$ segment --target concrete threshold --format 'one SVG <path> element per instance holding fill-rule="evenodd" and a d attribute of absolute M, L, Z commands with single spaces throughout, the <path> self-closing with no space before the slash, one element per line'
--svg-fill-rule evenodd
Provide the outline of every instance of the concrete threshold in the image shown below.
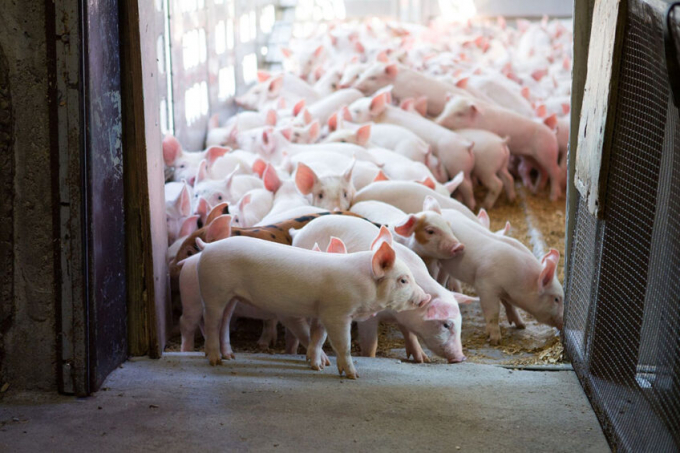
<path fill-rule="evenodd" d="M 133 359 L 111 374 L 100 391 L 88 398 L 6 392 L 0 404 L 0 451 L 24 452 L 47 451 L 147 451 L 180 452 L 205 450 L 214 451 L 296 452 L 317 451 L 365 451 L 574 452 L 602 452 L 610 451 L 589 403 L 572 371 L 522 371 L 481 364 L 414 364 L 386 358 L 354 358 L 360 377 L 356 382 L 339 378 L 335 365 L 320 372 L 310 371 L 302 356 L 243 354 L 219 367 L 210 367 L 202 353 L 168 353 L 161 360 Z"/>

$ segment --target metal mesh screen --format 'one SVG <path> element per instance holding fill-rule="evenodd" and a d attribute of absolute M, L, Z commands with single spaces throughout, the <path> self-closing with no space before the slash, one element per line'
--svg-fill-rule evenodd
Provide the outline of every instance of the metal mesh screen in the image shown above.
<path fill-rule="evenodd" d="M 671 102 L 663 50 L 661 13 L 642 2 L 630 2 L 625 34 L 612 150 L 609 165 L 604 219 L 599 221 L 590 215 L 583 200 L 579 200 L 568 274 L 565 339 L 576 370 L 591 400 L 611 444 L 617 451 L 680 451 L 680 127 L 677 111 Z"/>

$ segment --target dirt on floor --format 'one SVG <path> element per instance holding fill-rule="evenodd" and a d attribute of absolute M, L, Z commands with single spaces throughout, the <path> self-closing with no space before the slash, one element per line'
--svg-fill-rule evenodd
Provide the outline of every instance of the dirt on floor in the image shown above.
<path fill-rule="evenodd" d="M 526 329 L 517 329 L 509 325 L 502 309 L 501 322 L 502 344 L 497 346 L 488 345 L 485 334 L 485 323 L 479 303 L 461 307 L 463 322 L 462 340 L 466 356 L 471 362 L 513 366 L 559 365 L 567 361 L 556 329 L 540 324 L 529 313 L 519 310 L 526 324 Z M 518 184 L 517 189 L 518 195 L 516 201 L 510 202 L 503 193 L 489 213 L 492 231 L 503 229 L 507 220 L 511 223 L 510 236 L 516 238 L 537 254 L 546 253 L 550 247 L 560 251 L 560 262 L 558 268 L 560 281 L 564 280 L 565 201 L 550 202 L 547 191 L 536 195 L 530 193 Z M 261 332 L 262 321 L 238 318 L 234 325 L 235 329 L 231 335 L 232 346 L 235 352 L 259 352 L 256 342 Z M 379 331 L 378 356 L 405 359 L 404 342 L 401 334 L 394 324 L 382 324 Z M 266 352 L 282 354 L 285 350 L 284 332 L 283 327 L 279 325 L 279 335 L 275 346 Z M 179 335 L 174 335 L 166 347 L 166 351 L 179 351 L 180 341 Z M 353 328 L 352 353 L 357 356 L 359 349 L 356 332 Z M 196 339 L 197 350 L 203 350 L 203 341 L 199 333 Z M 474 192 L 478 201 L 483 200 L 484 190 L 480 188 Z M 430 361 L 443 363 L 446 361 L 429 353 Z M 463 291 L 474 296 L 474 290 L 464 285 Z M 324 350 L 333 352 L 327 341 Z"/>

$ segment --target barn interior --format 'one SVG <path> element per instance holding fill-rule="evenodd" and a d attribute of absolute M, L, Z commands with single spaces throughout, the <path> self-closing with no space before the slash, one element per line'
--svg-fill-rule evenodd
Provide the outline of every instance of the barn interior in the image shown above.
<path fill-rule="evenodd" d="M 0 447 L 3 451 L 74 450 L 85 445 L 105 451 L 210 448 L 250 451 L 377 450 L 560 451 L 675 451 L 680 448 L 680 313 L 674 279 L 680 265 L 675 217 L 676 153 L 680 152 L 680 70 L 680 13 L 661 0 L 496 1 L 492 0 L 257 0 L 155 0 L 151 2 L 57 0 L 45 3 L 10 3 L 0 16 L 0 138 L 4 223 L 0 228 L 5 266 L 0 278 Z M 540 267 L 549 261 L 561 293 L 559 322 L 541 320 L 521 307 L 519 324 L 505 302 L 500 312 L 500 343 L 492 340 L 476 284 L 433 276 L 455 303 L 459 329 L 461 353 L 430 348 L 428 339 L 394 322 L 379 323 L 374 354 L 368 354 L 357 323 L 352 324 L 350 350 L 358 375 L 342 374 L 333 342 L 322 344 L 331 364 L 312 371 L 303 346 L 290 351 L 291 331 L 272 319 L 237 311 L 229 326 L 234 359 L 221 349 L 222 365 L 210 366 L 204 341 L 203 309 L 188 335 L 181 324 L 189 303 L 182 292 L 181 268 L 201 255 L 180 255 L 199 232 L 206 243 L 219 242 L 206 232 L 215 218 L 231 222 L 230 234 L 320 212 L 303 210 L 268 222 L 272 204 L 255 218 L 247 209 L 255 195 L 245 190 L 222 208 L 220 190 L 199 190 L 199 184 L 247 175 L 269 191 L 266 173 L 294 184 L 301 195 L 295 146 L 327 144 L 336 127 L 360 141 L 350 108 L 358 96 L 334 109 L 334 120 L 319 117 L 313 106 L 341 90 L 359 89 L 371 105 L 380 97 L 391 108 L 461 134 L 431 112 L 432 104 L 455 105 L 456 95 L 437 97 L 401 96 L 398 82 L 364 90 L 357 81 L 370 65 L 396 64 L 456 89 L 490 109 L 503 103 L 473 82 L 494 75 L 511 84 L 529 121 L 550 129 L 559 148 L 560 194 L 554 197 L 553 179 L 534 158 L 508 158 L 514 196 L 504 187 L 493 201 L 482 174 L 418 162 L 396 166 L 354 153 L 351 164 L 377 171 L 361 183 L 353 169 L 357 197 L 341 211 L 354 209 L 369 186 L 415 180 L 432 191 L 453 189 L 440 208 L 463 205 L 485 229 L 516 241 Z M 284 95 L 253 106 L 247 101 L 255 89 L 268 89 L 281 72 L 319 90 L 315 99 Z M 377 224 L 392 225 L 372 206 L 356 213 Z M 277 162 L 265 145 L 284 136 L 287 146 Z M 243 118 L 259 110 L 257 134 L 247 132 Z M 474 207 L 460 186 L 464 176 L 474 183 Z M 178 153 L 204 157 L 188 165 L 167 156 Z M 339 78 L 328 92 L 319 88 L 333 71 Z M 192 212 L 176 214 L 186 190 Z M 379 140 L 378 120 L 371 119 L 370 140 Z M 355 79 L 342 87 L 341 79 L 354 69 Z M 210 149 L 229 149 L 210 162 Z M 384 49 L 384 35 L 400 45 Z"/>

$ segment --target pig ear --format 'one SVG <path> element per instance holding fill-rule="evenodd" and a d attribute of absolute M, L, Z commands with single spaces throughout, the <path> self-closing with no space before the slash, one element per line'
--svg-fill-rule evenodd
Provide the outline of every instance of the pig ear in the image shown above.
<path fill-rule="evenodd" d="M 382 170 L 379 170 L 378 174 L 375 177 L 373 181 L 373 182 L 382 181 L 388 181 L 389 179 Z"/>
<path fill-rule="evenodd" d="M 467 86 L 469 81 L 469 77 L 465 77 L 465 78 L 460 79 L 456 84 L 457 87 L 465 89 Z"/>
<path fill-rule="evenodd" d="M 320 133 L 320 125 L 318 120 L 315 120 L 311 122 L 307 128 L 309 132 L 309 136 L 311 141 L 316 141 Z"/>
<path fill-rule="evenodd" d="M 424 96 L 420 96 L 415 100 L 414 107 L 417 112 L 422 116 L 426 116 L 427 112 L 427 98 Z"/>
<path fill-rule="evenodd" d="M 207 200 L 203 197 L 199 197 L 198 202 L 197 208 L 195 213 L 198 214 L 202 225 L 206 225 L 207 218 L 212 208 Z"/>
<path fill-rule="evenodd" d="M 385 109 L 387 101 L 387 96 L 384 94 L 380 94 L 373 97 L 371 101 L 369 110 L 372 115 L 376 116 L 382 113 Z"/>
<path fill-rule="evenodd" d="M 491 228 L 490 227 L 490 220 L 489 216 L 487 212 L 484 208 L 481 208 L 477 216 L 478 220 L 479 223 L 487 229 Z"/>
<path fill-rule="evenodd" d="M 188 217 L 184 220 L 180 229 L 179 237 L 183 237 L 188 236 L 198 229 L 198 221 L 200 217 L 199 215 L 193 215 Z"/>
<path fill-rule="evenodd" d="M 222 202 L 211 209 L 204 224 L 204 225 L 210 225 L 214 220 L 220 216 L 225 214 L 229 214 L 229 204 L 226 202 Z"/>
<path fill-rule="evenodd" d="M 381 227 L 377 236 L 371 244 L 370 250 L 374 250 L 380 243 L 385 242 L 392 244 L 392 235 L 388 229 L 383 225 Z"/>
<path fill-rule="evenodd" d="M 263 71 L 261 70 L 257 72 L 258 83 L 259 82 L 264 82 L 271 78 L 271 73 L 267 72 L 269 71 Z"/>
<path fill-rule="evenodd" d="M 398 68 L 396 63 L 392 63 L 385 66 L 385 73 L 388 77 L 393 78 L 397 77 L 398 72 Z"/>
<path fill-rule="evenodd" d="M 318 177 L 312 169 L 303 163 L 299 161 L 295 175 L 295 182 L 297 187 L 301 194 L 305 195 L 310 194 L 314 186 L 318 181 Z"/>
<path fill-rule="evenodd" d="M 270 97 L 273 97 L 278 96 L 279 92 L 280 92 L 283 85 L 283 74 L 282 74 L 275 77 L 270 81 L 269 85 L 268 90 Z"/>
<path fill-rule="evenodd" d="M 464 180 L 464 172 L 460 171 L 451 181 L 444 183 L 445 188 L 451 193 L 453 193 Z"/>
<path fill-rule="evenodd" d="M 231 236 L 231 225 L 232 217 L 229 215 L 221 215 L 208 225 L 205 236 L 205 242 L 213 242 L 217 240 L 223 239 Z"/>
<path fill-rule="evenodd" d="M 317 252 L 321 252 L 321 250 L 317 242 L 315 242 L 313 247 L 312 250 L 313 251 Z"/>
<path fill-rule="evenodd" d="M 363 44 L 359 41 L 357 41 L 354 43 L 355 49 L 358 53 L 363 53 L 365 52 L 365 48 Z"/>
<path fill-rule="evenodd" d="M 323 45 L 320 45 L 315 49 L 314 54 L 315 58 L 319 58 L 323 53 L 325 49 L 324 49 Z"/>
<path fill-rule="evenodd" d="M 543 263 L 547 260 L 551 260 L 555 262 L 556 264 L 559 260 L 559 253 L 560 252 L 555 249 L 550 249 L 550 250 L 547 254 L 543 256 L 541 262 Z"/>
<path fill-rule="evenodd" d="M 343 178 L 349 183 L 352 179 L 352 175 L 353 169 L 356 163 L 356 158 L 353 158 L 351 162 L 349 167 L 347 168 L 343 174 Z"/>
<path fill-rule="evenodd" d="M 566 115 L 570 113 L 570 104 L 566 103 L 562 103 L 564 104 L 561 104 L 563 114 Z"/>
<path fill-rule="evenodd" d="M 266 115 L 265 125 L 270 126 L 275 126 L 277 123 L 277 115 L 276 110 L 273 109 L 269 109 Z"/>
<path fill-rule="evenodd" d="M 454 297 L 458 303 L 459 304 L 467 305 L 472 303 L 473 302 L 479 302 L 479 298 L 477 297 L 471 297 L 461 293 L 453 292 L 452 293 Z"/>
<path fill-rule="evenodd" d="M 233 183 L 234 176 L 240 173 L 241 167 L 239 163 L 232 172 L 227 175 L 224 181 L 225 181 L 225 187 L 229 190 L 231 189 L 232 181 Z"/>
<path fill-rule="evenodd" d="M 427 321 L 432 320 L 444 320 L 457 318 L 460 314 L 459 308 L 454 304 L 445 302 L 439 298 L 436 298 L 427 305 L 427 309 L 423 319 Z"/>
<path fill-rule="evenodd" d="M 548 74 L 548 73 L 547 69 L 540 69 L 531 73 L 531 77 L 538 82 L 539 81 Z"/>
<path fill-rule="evenodd" d="M 426 211 L 431 211 L 440 214 L 442 214 L 441 207 L 437 200 L 433 197 L 429 195 L 425 197 L 423 204 L 423 210 Z"/>
<path fill-rule="evenodd" d="M 239 200 L 238 204 L 238 208 L 239 212 L 243 213 L 244 210 L 247 205 L 251 203 L 252 197 L 251 193 L 247 193 Z"/>
<path fill-rule="evenodd" d="M 208 179 L 207 166 L 207 162 L 204 158 L 199 164 L 195 179 L 195 185 L 203 181 L 204 180 Z"/>
<path fill-rule="evenodd" d="M 260 158 L 256 158 L 252 166 L 253 171 L 258 174 L 259 177 L 262 178 L 265 170 L 268 164 L 262 159 Z"/>
<path fill-rule="evenodd" d="M 306 102 L 304 98 L 297 103 L 295 105 L 293 108 L 293 116 L 295 116 L 295 117 L 305 108 Z"/>
<path fill-rule="evenodd" d="M 433 190 L 435 189 L 435 184 L 433 180 L 428 176 L 421 181 L 416 181 L 419 183 Z"/>
<path fill-rule="evenodd" d="M 207 150 L 205 154 L 205 158 L 207 162 L 207 166 L 212 166 L 217 159 L 223 156 L 228 153 L 231 149 L 226 147 L 216 146 L 212 146 Z"/>
<path fill-rule="evenodd" d="M 509 221 L 506 221 L 506 223 L 503 229 L 496 231 L 495 234 L 501 236 L 507 236 L 511 228 L 511 225 Z"/>
<path fill-rule="evenodd" d="M 289 50 L 291 49 L 285 47 L 281 47 L 280 49 L 285 58 L 290 58 L 293 54 L 292 50 Z"/>
<path fill-rule="evenodd" d="M 337 113 L 333 113 L 329 118 L 327 123 L 328 125 L 329 131 L 332 132 L 336 131 L 338 126 L 338 115 Z"/>
<path fill-rule="evenodd" d="M 277 173 L 275 169 L 269 164 L 267 164 L 263 173 L 262 177 L 265 189 L 273 193 L 277 191 L 281 185 L 281 182 Z"/>
<path fill-rule="evenodd" d="M 554 278 L 557 266 L 557 262 L 552 259 L 544 259 L 543 264 L 542 270 L 538 280 L 539 292 L 543 292 L 546 287 L 550 285 Z"/>
<path fill-rule="evenodd" d="M 328 253 L 347 254 L 347 250 L 345 245 L 343 241 L 339 238 L 331 236 L 329 244 L 326 250 L 327 254 Z"/>
<path fill-rule="evenodd" d="M 191 213 L 191 198 L 189 192 L 189 187 L 185 182 L 179 195 L 175 202 L 175 207 L 182 217 L 188 217 Z"/>
<path fill-rule="evenodd" d="M 342 116 L 344 120 L 348 121 L 352 121 L 353 118 L 349 109 L 346 105 L 345 107 L 342 108 Z"/>
<path fill-rule="evenodd" d="M 387 271 L 389 271 L 394 265 L 396 259 L 396 255 L 390 244 L 383 241 L 377 250 L 373 255 L 372 262 L 372 268 L 373 274 L 376 279 L 380 279 L 384 277 Z"/>
<path fill-rule="evenodd" d="M 376 57 L 376 61 L 384 63 L 387 63 L 388 61 L 387 51 L 386 50 L 382 50 L 384 51 L 379 52 Z"/>
<path fill-rule="evenodd" d="M 537 108 L 536 106 L 535 112 L 536 116 L 542 118 L 546 116 L 547 114 L 547 109 L 545 105 L 546 104 L 540 104 Z"/>
<path fill-rule="evenodd" d="M 521 94 L 525 99 L 529 100 L 531 95 L 529 87 L 523 87 L 521 91 Z"/>
<path fill-rule="evenodd" d="M 399 235 L 405 237 L 409 237 L 415 232 L 416 226 L 418 222 L 418 217 L 412 214 L 399 224 L 394 226 L 394 232 Z"/>
<path fill-rule="evenodd" d="M 359 128 L 356 132 L 356 136 L 357 144 L 361 146 L 365 146 L 369 140 L 370 139 L 371 131 L 371 124 L 367 124 Z"/>
<path fill-rule="evenodd" d="M 182 152 L 181 146 L 178 140 L 172 135 L 167 135 L 164 139 L 162 144 L 164 161 L 166 166 L 173 166 L 175 160 L 181 156 Z"/>
<path fill-rule="evenodd" d="M 291 140 L 293 131 L 291 127 L 285 127 L 287 128 L 279 129 L 279 131 L 284 138 L 289 141 Z"/>
<path fill-rule="evenodd" d="M 556 114 L 552 114 L 543 120 L 544 124 L 552 130 L 555 131 L 557 128 L 557 118 Z"/>
<path fill-rule="evenodd" d="M 405 98 L 401 101 L 400 106 L 401 109 L 408 111 L 413 107 L 415 103 L 415 99 L 410 97 L 409 98 Z"/>
<path fill-rule="evenodd" d="M 208 124 L 208 128 L 209 130 L 212 129 L 219 127 L 219 114 L 217 113 L 210 117 Z"/>

